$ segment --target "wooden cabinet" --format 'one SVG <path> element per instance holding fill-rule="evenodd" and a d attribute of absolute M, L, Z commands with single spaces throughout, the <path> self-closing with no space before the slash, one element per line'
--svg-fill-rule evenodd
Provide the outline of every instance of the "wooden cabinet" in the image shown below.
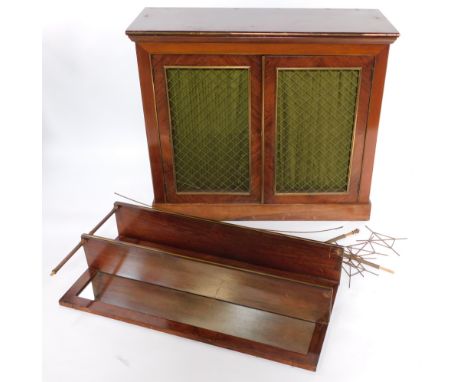
<path fill-rule="evenodd" d="M 399 34 L 378 10 L 251 9 L 168 9 L 146 8 L 126 32 L 136 45 L 154 189 L 154 207 L 217 219 L 276 219 L 363 220 L 370 217 L 370 188 L 378 125 L 389 45 Z"/>

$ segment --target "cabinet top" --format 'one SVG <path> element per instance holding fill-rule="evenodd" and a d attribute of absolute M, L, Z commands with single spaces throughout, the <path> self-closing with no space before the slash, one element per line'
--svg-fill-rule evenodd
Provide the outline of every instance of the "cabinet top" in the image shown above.
<path fill-rule="evenodd" d="M 282 37 L 286 36 L 333 37 L 386 37 L 394 40 L 399 36 L 398 32 L 379 10 L 373 9 L 314 9 L 254 8 L 145 8 L 129 27 L 126 32 L 130 37 L 143 36 L 173 35 L 248 36 Z"/>

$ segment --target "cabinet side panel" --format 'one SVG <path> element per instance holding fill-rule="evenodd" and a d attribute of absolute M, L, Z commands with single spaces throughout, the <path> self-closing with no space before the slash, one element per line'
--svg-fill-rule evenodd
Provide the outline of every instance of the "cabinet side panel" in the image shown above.
<path fill-rule="evenodd" d="M 377 138 L 381 107 L 383 94 L 386 71 L 389 48 L 387 45 L 375 58 L 375 63 L 372 82 L 371 95 L 369 106 L 369 110 L 363 157 L 362 171 L 358 202 L 361 203 L 368 203 L 371 187 L 372 176 Z"/>

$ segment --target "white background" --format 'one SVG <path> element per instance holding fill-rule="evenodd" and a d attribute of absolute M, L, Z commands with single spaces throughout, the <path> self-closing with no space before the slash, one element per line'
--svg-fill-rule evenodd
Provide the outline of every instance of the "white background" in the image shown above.
<path fill-rule="evenodd" d="M 467 128 L 468 89 L 467 30 L 463 2 L 329 1 L 211 1 L 184 2 L 183 1 L 81 2 L 46 1 L 44 5 L 43 54 L 43 263 L 40 271 L 43 279 L 43 374 L 45 381 L 234 381 L 392 381 L 404 379 L 460 381 L 468 379 L 465 363 L 467 354 L 466 275 L 468 254 L 464 244 L 467 234 Z M 402 257 L 385 259 L 383 263 L 395 269 L 397 274 L 356 280 L 348 290 L 345 278 L 338 295 L 317 372 L 313 373 L 277 363 L 59 306 L 57 301 L 86 267 L 83 253 L 79 252 L 55 278 L 48 277 L 49 270 L 77 243 L 80 234 L 87 231 L 111 209 L 117 191 L 148 203 L 153 199 L 134 45 L 123 32 L 144 6 L 185 6 L 332 7 L 379 8 L 401 33 L 401 37 L 391 46 L 378 142 L 371 199 L 373 203 L 372 219 L 368 224 L 378 231 L 411 238 L 400 246 Z M 340 225 L 332 222 L 250 222 L 252 226 L 288 229 L 318 229 Z M 346 226 L 362 228 L 364 223 L 356 222 Z M 319 239 L 329 237 L 325 235 L 305 235 Z M 17 179 L 28 175 L 12 174 Z"/>

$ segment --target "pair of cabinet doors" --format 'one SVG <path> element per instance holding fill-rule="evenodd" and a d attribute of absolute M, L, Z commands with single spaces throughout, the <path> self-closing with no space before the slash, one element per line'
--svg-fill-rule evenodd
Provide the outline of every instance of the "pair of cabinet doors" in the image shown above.
<path fill-rule="evenodd" d="M 369 56 L 249 56 L 226 55 L 152 55 L 151 60 L 166 202 L 182 203 L 356 203 L 358 196 L 374 59 Z"/>

